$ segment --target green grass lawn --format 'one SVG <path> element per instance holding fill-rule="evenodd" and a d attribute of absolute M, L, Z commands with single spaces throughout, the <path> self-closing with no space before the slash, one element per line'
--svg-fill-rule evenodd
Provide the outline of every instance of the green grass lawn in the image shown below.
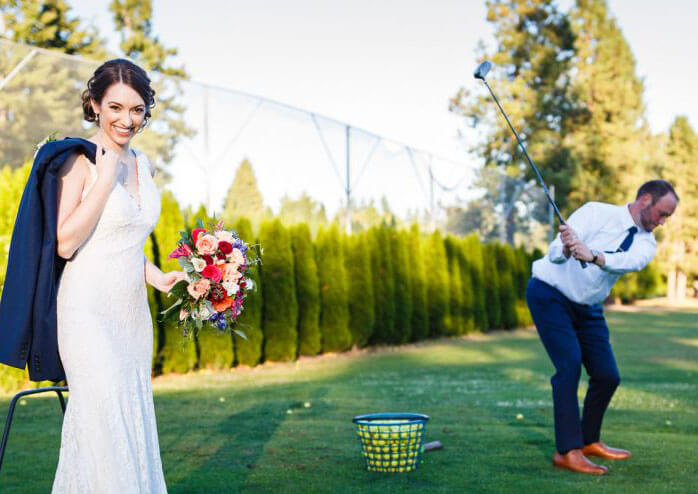
<path fill-rule="evenodd" d="M 414 346 L 309 359 L 290 364 L 266 365 L 255 369 L 161 377 L 155 380 L 155 401 L 164 471 L 170 493 L 275 492 L 281 493 L 332 492 L 590 492 L 698 492 L 698 315 L 686 312 L 612 312 L 608 318 L 622 381 L 606 415 L 602 438 L 611 445 L 630 449 L 634 456 L 626 462 L 601 461 L 612 469 L 605 478 L 580 475 L 552 468 L 550 460 L 554 451 L 550 378 L 553 369 L 534 331 L 504 332 L 464 339 L 440 340 Z M 29 397 L 16 413 L 10 442 L 0 477 L 0 493 L 49 493 L 58 456 L 61 420 L 56 399 Z M 359 414 L 385 411 L 406 411 L 430 414 L 425 440 L 441 440 L 444 450 L 426 453 L 416 472 L 396 474 L 366 472 L 351 418 Z M 5 397 L 0 403 L 3 416 L 9 402 Z"/>

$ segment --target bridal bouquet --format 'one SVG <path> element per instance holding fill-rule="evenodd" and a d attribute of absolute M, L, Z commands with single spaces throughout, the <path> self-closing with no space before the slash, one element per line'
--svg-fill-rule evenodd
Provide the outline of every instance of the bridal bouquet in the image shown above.
<path fill-rule="evenodd" d="M 167 295 L 178 297 L 177 301 L 162 313 L 165 318 L 176 314 L 175 308 L 179 308 L 179 324 L 184 327 L 184 334 L 189 335 L 207 325 L 213 326 L 220 331 L 230 330 L 245 338 L 244 333 L 231 327 L 242 311 L 245 297 L 250 290 L 254 289 L 254 281 L 245 276 L 247 269 L 258 260 L 248 258 L 249 246 L 239 238 L 236 232 L 224 229 L 222 220 L 207 230 L 199 218 L 196 229 L 180 232 L 181 238 L 176 249 L 171 252 L 168 258 L 177 259 L 180 266 L 187 274 L 187 279 L 177 282 Z"/>

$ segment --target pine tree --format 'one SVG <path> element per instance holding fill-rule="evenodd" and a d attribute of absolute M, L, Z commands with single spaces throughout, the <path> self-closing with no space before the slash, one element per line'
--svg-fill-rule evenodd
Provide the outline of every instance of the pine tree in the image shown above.
<path fill-rule="evenodd" d="M 626 202 L 628 198 L 648 176 L 651 153 L 649 132 L 645 119 L 645 110 L 643 102 L 644 83 L 637 75 L 634 56 L 616 21 L 610 14 L 605 0 L 577 0 L 576 7 L 570 12 L 570 22 L 575 35 L 572 85 L 570 89 L 575 95 L 574 108 L 575 118 L 568 126 L 564 137 L 565 145 L 573 158 L 575 175 L 570 184 L 568 199 L 570 211 L 590 200 L 618 203 Z"/>
<path fill-rule="evenodd" d="M 493 25 L 495 44 L 489 54 L 480 49 L 478 60 L 488 59 L 494 64 L 488 78 L 513 125 L 525 141 L 529 152 L 534 158 L 548 183 L 555 184 L 559 202 L 563 207 L 570 188 L 574 168 L 570 155 L 563 142 L 563 135 L 568 121 L 574 118 L 573 106 L 574 96 L 569 89 L 574 37 L 568 16 L 559 10 L 554 0 L 492 0 L 487 2 L 487 20 Z M 476 92 L 463 87 L 451 101 L 451 110 L 462 115 L 474 125 L 485 124 L 490 131 L 482 146 L 476 149 L 488 167 L 496 167 L 502 172 L 499 176 L 500 183 L 493 200 L 504 209 L 511 202 L 517 189 L 516 179 L 533 179 L 532 174 L 514 136 L 491 99 L 489 92 L 478 87 Z M 511 224 L 523 219 L 516 216 L 517 208 L 511 208 L 507 219 L 508 229 L 513 231 Z"/>
<path fill-rule="evenodd" d="M 334 352 L 347 350 L 351 346 L 352 338 L 349 327 L 349 316 L 347 282 L 344 259 L 339 232 L 337 225 L 332 225 L 329 229 L 320 229 L 316 242 L 316 256 L 318 268 L 321 304 L 320 321 L 320 326 L 322 334 L 322 352 Z"/>
<path fill-rule="evenodd" d="M 70 8 L 64 0 L 28 1 L 23 2 L 0 0 L 0 15 L 5 26 L 4 38 L 23 44 L 16 45 L 0 40 L 0 74 L 7 75 L 22 62 L 27 62 L 0 91 L 0 165 L 20 166 L 34 155 L 36 144 L 52 133 L 57 133 L 57 137 L 84 135 L 82 112 L 79 92 L 75 87 L 82 87 L 96 67 L 88 63 L 71 62 L 59 56 L 63 53 L 99 60 L 105 56 L 104 43 L 93 27 L 85 27 L 82 20 L 70 12 Z M 42 48 L 55 51 L 55 55 L 49 52 L 32 53 L 32 47 Z"/>
<path fill-rule="evenodd" d="M 291 199 L 288 197 L 282 197 L 278 218 L 286 225 L 294 225 L 300 223 L 306 223 L 310 229 L 311 234 L 316 234 L 320 226 L 327 224 L 327 218 L 324 205 L 312 199 L 305 192 L 297 199 Z"/>
<path fill-rule="evenodd" d="M 182 66 L 176 67 L 170 65 L 170 57 L 175 57 L 179 51 L 175 48 L 166 48 L 154 33 L 152 25 L 152 0 L 112 0 L 109 8 L 112 13 L 116 31 L 121 35 L 120 47 L 124 55 L 132 59 L 148 71 L 156 91 L 157 104 L 152 111 L 152 119 L 157 122 L 157 126 L 149 126 L 137 139 L 138 146 L 151 157 L 158 168 L 162 171 L 161 180 L 166 180 L 169 175 L 164 165 L 172 161 L 177 144 L 182 137 L 192 137 L 196 132 L 188 126 L 183 116 L 185 108 L 178 100 L 183 96 L 179 79 L 187 79 L 188 75 Z"/>
<path fill-rule="evenodd" d="M 375 322 L 375 302 L 371 266 L 371 256 L 368 237 L 365 233 L 345 237 L 345 264 L 347 276 L 348 293 L 349 325 L 353 343 L 361 347 L 367 344 L 372 335 Z"/>
<path fill-rule="evenodd" d="M 262 325 L 263 290 L 260 271 L 262 267 L 258 264 L 250 267 L 245 276 L 254 283 L 254 289 L 247 293 L 243 306 L 243 311 L 236 320 L 236 328 L 243 332 L 247 338 L 242 338 L 235 333 L 233 337 L 235 350 L 235 363 L 252 367 L 258 364 L 262 357 L 263 334 Z M 245 218 L 241 218 L 232 226 L 243 241 L 251 247 L 258 243 L 253 235 L 250 221 Z"/>
<path fill-rule="evenodd" d="M 298 305 L 298 354 L 303 355 L 314 355 L 320 352 L 322 343 L 319 323 L 320 301 L 318 275 L 314 247 L 310 234 L 310 230 L 307 224 L 301 223 L 290 229 L 295 269 L 295 282 Z"/>
<path fill-rule="evenodd" d="M 296 297 L 295 276 L 290 236 L 287 229 L 277 220 L 262 222 L 259 235 L 259 240 L 264 252 L 262 272 L 263 308 L 264 358 L 268 361 L 291 361 L 296 359 L 298 347 L 298 335 L 297 331 L 298 317 L 298 306 Z"/>
<path fill-rule="evenodd" d="M 408 241 L 409 263 L 411 267 L 410 271 L 412 288 L 412 316 L 411 321 L 412 337 L 412 341 L 419 341 L 425 339 L 429 334 L 427 287 L 425 267 L 424 250 L 422 237 L 417 224 L 413 224 L 410 230 Z"/>
<path fill-rule="evenodd" d="M 252 165 L 246 158 L 241 163 L 237 170 L 233 181 L 228 191 L 225 201 L 222 216 L 226 222 L 234 221 L 236 218 L 243 217 L 247 218 L 251 222 L 253 230 L 257 230 L 262 220 L 269 215 L 266 210 L 263 202 L 263 198 L 254 173 Z"/>
<path fill-rule="evenodd" d="M 696 166 L 698 159 L 698 136 L 684 115 L 675 119 L 670 128 L 666 146 L 666 156 L 664 164 L 660 171 L 663 176 L 675 186 L 680 202 L 675 212 L 661 229 L 665 237 L 659 246 L 659 255 L 667 275 L 667 294 L 670 301 L 685 299 L 687 279 L 698 279 L 698 219 L 695 214 L 698 203 L 698 170 Z"/>
<path fill-rule="evenodd" d="M 104 43 L 104 39 L 100 38 L 94 26 L 85 27 L 82 20 L 78 17 L 71 14 L 71 8 L 65 0 L 24 1 L 0 0 L 0 16 L 5 27 L 4 37 L 14 41 L 46 49 L 54 49 L 69 55 L 77 55 L 97 60 L 105 57 Z"/>

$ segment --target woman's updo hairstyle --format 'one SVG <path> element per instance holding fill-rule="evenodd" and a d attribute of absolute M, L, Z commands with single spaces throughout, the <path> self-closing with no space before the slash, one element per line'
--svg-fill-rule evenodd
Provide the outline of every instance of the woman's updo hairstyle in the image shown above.
<path fill-rule="evenodd" d="M 151 108 L 155 106 L 155 92 L 150 85 L 150 79 L 145 71 L 135 64 L 125 59 L 115 59 L 106 62 L 99 67 L 87 83 L 87 88 L 82 94 L 82 102 L 84 119 L 89 122 L 97 122 L 97 117 L 91 103 L 91 99 L 100 104 L 108 88 L 114 83 L 123 83 L 134 89 L 142 98 L 146 105 L 143 125 L 144 127 L 151 116 Z"/>

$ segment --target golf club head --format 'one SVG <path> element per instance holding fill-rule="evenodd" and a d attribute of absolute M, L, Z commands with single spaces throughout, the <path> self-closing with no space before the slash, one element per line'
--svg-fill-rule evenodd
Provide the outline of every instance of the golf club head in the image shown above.
<path fill-rule="evenodd" d="M 474 73 L 474 77 L 477 79 L 480 79 L 484 81 L 486 76 L 490 70 L 492 66 L 490 62 L 486 61 L 483 61 L 477 68 Z"/>

